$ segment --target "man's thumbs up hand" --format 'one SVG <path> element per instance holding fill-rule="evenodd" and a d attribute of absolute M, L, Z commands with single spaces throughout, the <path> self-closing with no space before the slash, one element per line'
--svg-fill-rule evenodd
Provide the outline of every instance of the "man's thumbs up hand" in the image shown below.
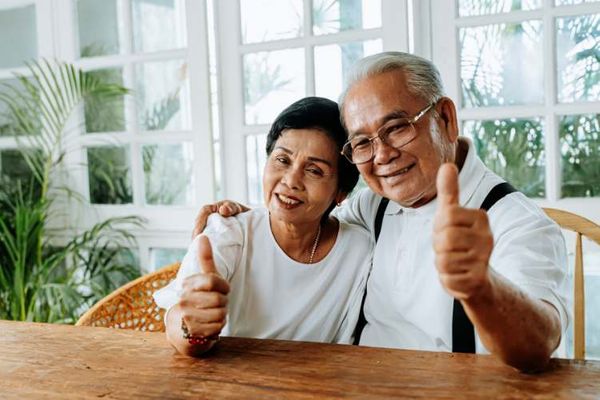
<path fill-rule="evenodd" d="M 445 163 L 440 168 L 437 175 L 436 188 L 437 186 L 437 196 L 440 206 L 440 207 L 455 206 L 459 206 L 459 196 L 458 173 L 457 167 L 453 164 L 449 163 Z"/>
<path fill-rule="evenodd" d="M 183 291 L 179 304 L 182 311 L 182 318 L 190 334 L 194 336 L 209 337 L 219 334 L 226 323 L 227 307 L 227 295 L 230 290 L 229 283 L 219 273 L 215 264 L 211 244 L 206 236 L 202 235 L 198 238 L 198 260 L 201 272 L 190 276 L 183 281 Z"/>
<path fill-rule="evenodd" d="M 434 222 L 433 244 L 436 257 L 435 261 L 441 282 L 445 288 L 453 297 L 463 300 L 473 299 L 489 285 L 489 261 L 493 246 L 493 237 L 490 229 L 486 212 L 479 209 L 469 209 L 461 207 L 459 203 L 459 189 L 458 170 L 454 164 L 443 164 L 439 169 L 436 182 L 438 206 Z"/>

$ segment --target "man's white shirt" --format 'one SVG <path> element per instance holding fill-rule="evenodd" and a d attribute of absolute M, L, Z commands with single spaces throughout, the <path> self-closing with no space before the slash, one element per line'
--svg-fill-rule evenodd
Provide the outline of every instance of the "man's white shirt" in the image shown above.
<path fill-rule="evenodd" d="M 360 344 L 370 346 L 437 351 L 452 351 L 452 319 L 453 299 L 442 286 L 435 265 L 435 256 L 432 244 L 433 223 L 438 201 L 434 200 L 424 206 L 417 208 L 405 208 L 390 200 L 386 208 L 380 235 L 374 253 L 373 266 L 367 285 L 367 294 L 364 311 L 368 322 L 362 334 Z M 559 311 L 563 333 L 569 321 L 567 279 L 567 259 L 564 239 L 558 226 L 536 205 L 521 193 L 512 193 L 497 202 L 488 213 L 494 240 L 494 246 L 489 265 L 532 297 L 547 301 Z M 467 139 L 461 138 L 469 143 L 468 154 L 459 175 L 460 206 L 479 209 L 490 190 L 503 180 L 486 167 L 477 156 L 472 143 Z M 354 196 L 335 213 L 339 219 L 364 226 L 373 233 L 375 217 L 381 197 L 366 188 Z M 476 335 L 477 353 L 487 352 Z"/>

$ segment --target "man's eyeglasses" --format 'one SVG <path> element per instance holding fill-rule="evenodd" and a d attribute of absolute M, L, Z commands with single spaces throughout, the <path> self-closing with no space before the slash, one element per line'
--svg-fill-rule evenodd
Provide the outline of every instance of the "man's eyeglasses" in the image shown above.
<path fill-rule="evenodd" d="M 391 120 L 382 126 L 377 130 L 376 135 L 370 138 L 363 135 L 356 136 L 346 142 L 342 149 L 342 153 L 352 164 L 360 164 L 368 162 L 374 158 L 375 152 L 374 141 L 379 138 L 383 143 L 396 149 L 399 149 L 406 145 L 416 138 L 417 134 L 414 124 L 436 105 L 435 102 L 428 105 L 412 118 L 399 118 Z"/>

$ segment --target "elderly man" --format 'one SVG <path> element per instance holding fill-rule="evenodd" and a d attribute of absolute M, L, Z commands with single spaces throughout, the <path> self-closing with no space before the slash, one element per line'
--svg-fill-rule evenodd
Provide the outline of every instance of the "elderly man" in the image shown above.
<path fill-rule="evenodd" d="M 337 217 L 370 229 L 377 241 L 363 309 L 365 324 L 360 335 L 360 345 L 436 351 L 490 352 L 508 364 L 522 370 L 542 369 L 558 345 L 568 322 L 566 302 L 566 249 L 559 228 L 533 203 L 484 166 L 470 141 L 459 136 L 455 105 L 444 93 L 439 73 L 431 62 L 407 53 L 387 52 L 364 58 L 355 66 L 340 101 L 343 122 L 350 138 L 342 153 L 358 168 L 369 188 L 357 193 L 338 210 Z M 207 213 L 220 206 L 208 206 L 200 212 L 198 228 L 202 227 Z M 225 203 L 219 212 L 227 214 L 236 204 Z"/>

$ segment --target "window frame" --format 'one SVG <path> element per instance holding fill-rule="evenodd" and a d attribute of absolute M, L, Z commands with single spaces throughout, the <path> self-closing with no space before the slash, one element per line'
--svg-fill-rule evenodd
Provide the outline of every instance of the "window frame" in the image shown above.
<path fill-rule="evenodd" d="M 436 27 L 431 36 L 432 46 L 432 60 L 439 68 L 448 96 L 455 101 L 460 127 L 465 120 L 479 120 L 540 117 L 544 120 L 546 198 L 533 200 L 541 206 L 565 209 L 595 221 L 600 221 L 600 197 L 584 198 L 561 198 L 561 169 L 560 164 L 559 121 L 561 116 L 580 114 L 597 114 L 600 107 L 600 101 L 587 102 L 559 103 L 557 97 L 556 64 L 556 18 L 600 13 L 600 2 L 565 6 L 554 6 L 554 0 L 543 0 L 540 9 L 479 16 L 458 17 L 458 0 L 427 0 L 430 4 L 430 17 L 432 26 Z M 531 19 L 542 20 L 542 36 L 544 64 L 543 72 L 544 100 L 542 104 L 486 107 L 478 108 L 464 108 L 461 102 L 460 57 L 458 28 L 508 22 L 519 22 Z"/>
<path fill-rule="evenodd" d="M 269 124 L 246 125 L 243 92 L 243 55 L 260 51 L 281 50 L 291 48 L 304 48 L 305 66 L 305 96 L 315 95 L 314 65 L 314 50 L 316 46 L 377 39 L 381 39 L 383 50 L 407 51 L 415 48 L 414 36 L 409 35 L 409 15 L 419 16 L 422 8 L 413 6 L 413 0 L 382 0 L 381 6 L 382 18 L 380 28 L 354 30 L 322 35 L 312 35 L 312 1 L 304 0 L 303 33 L 302 37 L 247 44 L 242 44 L 240 9 L 239 0 L 219 0 L 215 5 L 217 35 L 219 84 L 221 104 L 228 107 L 221 112 L 220 124 L 222 132 L 222 141 L 220 158 L 223 175 L 224 198 L 248 203 L 248 195 L 246 141 L 249 137 L 268 133 Z M 398 23 L 399 18 L 404 18 L 405 23 Z"/>
<path fill-rule="evenodd" d="M 86 202 L 80 204 L 57 201 L 54 206 L 63 210 L 67 207 L 69 216 L 52 220 L 48 228 L 53 241 L 57 246 L 66 243 L 69 232 L 84 230 L 107 218 L 131 215 L 141 216 L 148 221 L 143 229 L 131 229 L 132 234 L 138 239 L 136 251 L 143 271 L 148 272 L 151 247 L 187 249 L 193 224 L 199 205 L 213 202 L 215 198 L 215 182 L 212 144 L 213 146 L 209 76 L 206 1 L 184 0 L 187 42 L 187 46 L 179 49 L 142 53 L 132 53 L 132 23 L 129 0 L 118 0 L 119 15 L 126 30 L 123 51 L 118 54 L 80 59 L 79 53 L 76 0 L 13 0 L 8 8 L 17 5 L 35 4 L 38 45 L 38 58 L 56 59 L 71 63 L 85 71 L 114 67 L 123 68 L 123 86 L 133 88 L 133 70 L 136 64 L 152 61 L 182 60 L 188 64 L 190 126 L 188 130 L 144 132 L 131 124 L 135 117 L 133 96 L 126 96 L 125 101 L 126 126 L 123 132 L 85 133 L 82 106 L 65 128 L 75 131 L 69 146 L 76 147 L 77 151 L 66 152 L 63 165 L 72 172 L 69 186 L 82 195 Z M 193 147 L 192 178 L 194 182 L 193 202 L 188 205 L 145 205 L 144 192 L 144 174 L 141 158 L 142 145 L 180 143 L 189 141 Z M 124 205 L 90 204 L 89 199 L 88 171 L 86 164 L 88 146 L 108 144 L 129 147 L 129 158 L 132 177 L 133 203 Z M 12 137 L 0 137 L 0 150 L 17 148 L 16 139 Z M 27 75 L 28 70 L 24 67 L 0 71 L 0 79 L 12 78 L 15 72 Z"/>

